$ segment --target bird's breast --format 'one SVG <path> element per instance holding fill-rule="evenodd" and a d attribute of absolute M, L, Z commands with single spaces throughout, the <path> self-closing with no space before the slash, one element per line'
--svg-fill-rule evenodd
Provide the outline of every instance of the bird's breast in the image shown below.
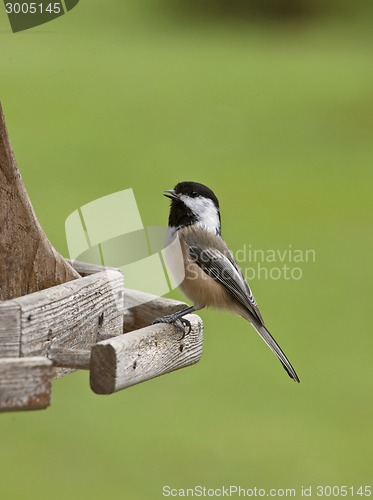
<path fill-rule="evenodd" d="M 201 268 L 191 257 L 182 233 L 178 232 L 178 239 L 180 246 L 184 278 L 180 281 L 179 288 L 193 303 L 197 308 L 210 307 L 220 309 L 232 310 L 236 308 L 235 302 L 232 297 L 221 284 L 212 278 L 205 272 Z M 173 261 L 173 268 L 177 267 Z"/>

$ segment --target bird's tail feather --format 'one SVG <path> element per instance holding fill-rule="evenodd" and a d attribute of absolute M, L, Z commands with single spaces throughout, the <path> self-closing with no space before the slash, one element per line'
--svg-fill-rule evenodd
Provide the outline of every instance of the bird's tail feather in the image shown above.
<path fill-rule="evenodd" d="M 274 354 L 278 357 L 284 368 L 290 377 L 299 384 L 300 380 L 293 367 L 280 347 L 267 329 L 264 325 L 259 325 L 251 322 L 256 330 L 264 341 L 270 348 Z"/>

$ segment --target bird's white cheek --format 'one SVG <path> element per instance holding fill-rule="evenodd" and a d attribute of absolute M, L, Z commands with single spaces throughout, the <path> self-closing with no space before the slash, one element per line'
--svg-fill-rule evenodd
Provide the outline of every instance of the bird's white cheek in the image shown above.
<path fill-rule="evenodd" d="M 212 204 L 208 204 L 201 210 L 201 214 L 197 223 L 197 225 L 206 229 L 210 231 L 215 234 L 220 231 L 220 222 L 218 213 L 216 207 Z"/>
<path fill-rule="evenodd" d="M 212 200 L 205 198 L 197 197 L 199 198 L 193 198 L 182 196 L 181 199 L 188 208 L 196 215 L 197 219 L 196 225 L 200 227 L 208 230 L 215 234 L 220 232 L 220 221 L 218 211 L 215 205 Z"/>

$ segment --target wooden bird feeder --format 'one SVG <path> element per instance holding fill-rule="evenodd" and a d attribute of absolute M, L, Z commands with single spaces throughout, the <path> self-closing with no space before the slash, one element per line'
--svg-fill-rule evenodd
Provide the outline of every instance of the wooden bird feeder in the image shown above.
<path fill-rule="evenodd" d="M 66 260 L 54 249 L 38 222 L 20 175 L 10 143 L 1 106 L 0 107 L 0 411 L 33 410 L 45 408 L 50 405 L 52 380 L 78 369 L 90 370 L 90 388 L 97 394 L 109 394 L 172 371 L 198 362 L 202 354 L 203 324 L 197 315 L 188 315 L 192 327 L 190 332 L 182 338 L 180 332 L 173 325 L 161 324 L 152 325 L 153 319 L 187 307 L 184 303 L 150 295 L 124 288 L 124 275 L 117 269 Z"/>

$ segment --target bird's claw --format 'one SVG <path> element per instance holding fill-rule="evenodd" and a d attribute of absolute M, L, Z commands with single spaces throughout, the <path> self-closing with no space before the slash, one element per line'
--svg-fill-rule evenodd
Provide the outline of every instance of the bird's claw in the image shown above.
<path fill-rule="evenodd" d="M 172 315 L 161 317 L 155 319 L 152 324 L 163 323 L 169 324 L 173 324 L 182 332 L 182 336 L 180 340 L 184 339 L 185 335 L 189 334 L 191 330 L 191 325 L 190 321 L 185 318 L 176 318 Z"/>

